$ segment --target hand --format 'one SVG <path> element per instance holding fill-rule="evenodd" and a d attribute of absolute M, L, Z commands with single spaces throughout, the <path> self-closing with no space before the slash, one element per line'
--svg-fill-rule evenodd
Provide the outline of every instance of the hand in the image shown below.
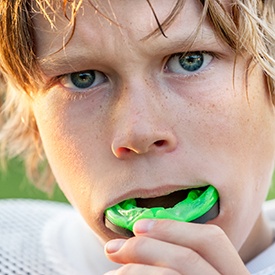
<path fill-rule="evenodd" d="M 234 247 L 223 231 L 218 226 L 207 224 L 186 223 L 168 220 L 142 220 L 135 223 L 134 230 L 135 237 L 126 240 L 122 239 L 112 240 L 106 244 L 105 251 L 108 258 L 113 261 L 124 265 L 116 271 L 112 271 L 106 274 L 128 274 L 147 275 L 151 274 L 188 275 L 211 275 L 233 275 L 231 274 L 246 275 L 249 273 Z"/>

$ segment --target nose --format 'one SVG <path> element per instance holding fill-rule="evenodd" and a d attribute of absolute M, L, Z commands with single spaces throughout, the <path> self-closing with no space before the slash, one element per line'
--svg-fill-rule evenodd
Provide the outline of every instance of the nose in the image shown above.
<path fill-rule="evenodd" d="M 161 154 L 162 153 L 166 153 L 170 152 L 174 150 L 176 146 L 176 140 L 175 136 L 167 131 L 155 130 L 149 131 L 144 131 L 145 129 L 138 128 L 130 130 L 132 131 L 122 133 L 118 135 L 113 139 L 112 148 L 111 148 L 113 153 L 117 158 L 122 159 L 129 157 L 134 154 L 140 155 L 145 154 L 149 152 L 153 152 Z"/>
<path fill-rule="evenodd" d="M 165 102 L 160 102 L 162 97 L 157 97 L 153 95 L 147 90 L 136 89 L 135 92 L 131 92 L 128 87 L 128 93 L 121 98 L 117 108 L 116 109 L 115 129 L 111 147 L 113 154 L 119 159 L 125 159 L 135 155 L 140 155 L 148 153 L 162 154 L 174 151 L 177 145 L 177 139 L 173 129 L 173 120 L 168 109 L 163 107 Z"/>

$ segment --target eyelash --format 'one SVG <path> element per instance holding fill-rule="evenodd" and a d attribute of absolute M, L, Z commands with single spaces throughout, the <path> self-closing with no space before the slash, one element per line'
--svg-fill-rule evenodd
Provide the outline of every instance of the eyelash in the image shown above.
<path fill-rule="evenodd" d="M 190 52 L 178 53 L 174 54 L 169 57 L 165 65 L 164 70 L 167 73 L 178 75 L 183 78 L 187 79 L 187 80 L 191 78 L 200 76 L 201 74 L 207 72 L 213 67 L 209 65 L 215 60 L 213 59 L 219 59 L 222 57 L 217 54 L 213 52 L 205 51 L 188 51 Z M 180 65 L 179 65 L 180 61 L 179 59 L 181 58 L 185 59 L 187 58 L 185 61 L 190 61 L 190 60 L 188 60 L 191 56 L 191 63 L 194 60 L 193 56 L 196 56 L 197 60 L 201 61 L 202 59 L 202 63 L 200 67 L 193 71 L 189 71 L 185 70 L 185 74 L 178 71 L 177 72 L 173 72 L 169 67 L 169 62 L 178 57 L 178 64 L 176 65 L 180 66 L 180 70 L 184 71 L 184 68 Z M 203 58 L 199 59 L 198 55 L 199 57 L 200 54 Z M 193 64 L 189 63 L 188 66 L 193 66 Z M 173 69 L 177 70 L 177 67 Z"/>
<path fill-rule="evenodd" d="M 62 89 L 66 92 L 61 94 L 67 99 L 73 101 L 78 100 L 85 99 L 90 95 L 89 91 L 96 88 L 98 85 L 95 86 L 90 88 L 86 88 L 84 93 L 82 90 L 78 91 L 77 88 L 74 89 L 66 87 L 62 82 L 64 82 L 64 79 L 69 78 L 71 75 L 85 73 L 89 71 L 99 72 L 95 70 L 89 70 L 85 71 L 82 71 L 65 74 L 54 77 L 48 82 L 45 88 L 45 90 L 49 90 L 55 86 L 58 86 L 62 88 Z M 104 77 L 105 81 L 104 82 L 108 81 L 108 80 L 107 76 Z M 102 74 L 104 73 L 98 72 Z"/>
<path fill-rule="evenodd" d="M 177 53 L 169 56 L 165 64 L 164 69 L 165 73 L 173 74 L 186 79 L 197 77 L 212 68 L 209 66 L 215 58 L 220 60 L 220 56 L 215 53 L 211 52 L 203 51 L 191 51 L 189 52 Z M 69 90 L 69 99 L 73 100 L 86 98 L 90 94 L 89 91 L 93 90 L 102 84 L 106 83 L 108 81 L 108 77 L 103 73 L 99 71 L 93 70 L 88 70 L 84 71 L 76 72 L 57 76 L 52 82 L 52 86 L 57 84 L 61 85 L 64 89 Z M 198 69 L 185 74 L 178 71 L 184 69 L 181 65 L 177 64 L 174 67 L 171 63 L 169 69 L 169 62 L 173 62 L 174 59 L 180 63 L 180 58 L 185 58 L 187 62 L 187 66 L 193 67 L 192 61 L 194 60 L 194 56 L 196 56 L 197 60 L 200 61 L 202 60 L 202 65 Z M 69 85 L 76 85 L 72 79 L 73 76 L 80 77 L 80 81 L 84 81 L 92 77 L 93 84 L 83 88 L 74 88 Z M 206 66 L 203 63 L 205 60 L 204 56 L 208 58 Z M 177 72 L 173 72 L 173 70 L 178 70 Z M 99 80 L 95 79 L 99 76 Z M 202 58 L 198 57 L 202 55 Z M 95 84 L 94 86 L 94 82 L 98 82 Z M 190 58 L 190 60 L 187 59 Z"/>

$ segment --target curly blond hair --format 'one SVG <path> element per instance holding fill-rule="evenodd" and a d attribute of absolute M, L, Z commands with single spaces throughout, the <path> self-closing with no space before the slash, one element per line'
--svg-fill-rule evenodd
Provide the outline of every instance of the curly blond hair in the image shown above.
<path fill-rule="evenodd" d="M 35 0 L 36 10 L 34 10 L 33 1 L 27 0 L 1 0 L 0 5 L 0 94 L 1 113 L 0 152 L 2 157 L 9 158 L 20 156 L 24 160 L 27 172 L 31 180 L 40 188 L 48 191 L 52 188 L 54 179 L 44 153 L 35 120 L 32 113 L 31 106 L 32 96 L 38 92 L 43 82 L 42 75 L 36 55 L 33 30 L 32 13 L 41 12 L 53 27 L 54 25 L 54 6 L 58 2 L 64 10 L 64 16 L 68 21 L 68 28 L 73 36 L 75 17 L 82 4 L 82 0 L 65 0 L 61 1 L 45 0 Z M 201 22 L 208 16 L 217 35 L 230 46 L 236 54 L 246 51 L 250 54 L 251 58 L 261 66 L 266 75 L 268 86 L 268 91 L 274 100 L 275 90 L 275 0 L 230 0 L 230 11 L 223 6 L 222 1 L 216 0 L 198 0 L 203 7 Z M 183 7 L 185 0 L 178 0 L 169 16 L 163 22 L 159 21 L 149 0 L 145 0 L 154 14 L 159 27 L 155 32 L 148 35 L 152 36 L 161 33 L 165 36 L 165 31 L 173 21 L 173 19 Z M 90 4 L 107 20 L 110 20 L 100 9 L 100 1 L 89 0 Z M 71 12 L 66 14 L 66 10 Z"/>

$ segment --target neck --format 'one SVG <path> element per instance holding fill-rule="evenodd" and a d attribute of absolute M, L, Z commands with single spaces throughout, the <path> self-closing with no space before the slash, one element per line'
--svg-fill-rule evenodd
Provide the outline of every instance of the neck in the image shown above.
<path fill-rule="evenodd" d="M 251 260 L 255 257 L 272 244 L 274 237 L 273 229 L 262 213 L 261 213 L 256 222 L 249 235 L 244 244 L 241 248 L 239 252 L 240 256 L 244 262 L 245 263 L 246 263 Z"/>

